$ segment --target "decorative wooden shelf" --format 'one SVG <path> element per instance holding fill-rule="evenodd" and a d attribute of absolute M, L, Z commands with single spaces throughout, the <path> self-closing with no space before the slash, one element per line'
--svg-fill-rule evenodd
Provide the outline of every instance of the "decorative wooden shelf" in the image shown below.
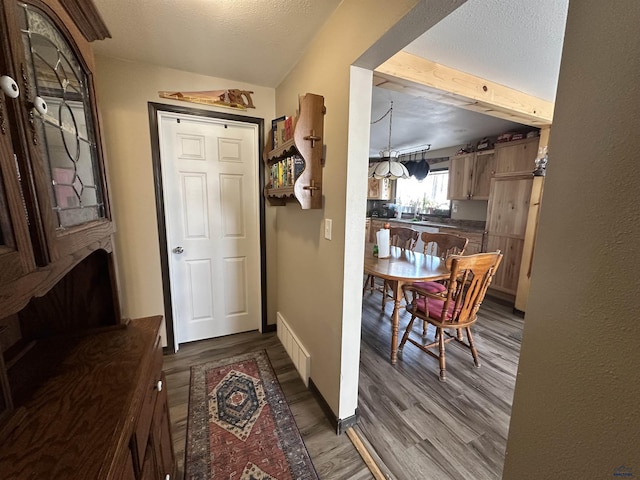
<path fill-rule="evenodd" d="M 323 130 L 324 115 L 326 111 L 323 96 L 308 93 L 299 97 L 299 115 L 295 122 L 293 137 L 282 145 L 265 153 L 264 160 L 269 173 L 271 166 L 289 157 L 297 156 L 302 158 L 304 165 L 302 170 L 292 184 L 274 189 L 270 177 L 264 191 L 265 196 L 269 201 L 271 205 L 279 206 L 284 205 L 289 201 L 295 200 L 300 204 L 302 209 L 322 209 L 322 178 Z M 270 142 L 267 148 L 271 147 Z"/>

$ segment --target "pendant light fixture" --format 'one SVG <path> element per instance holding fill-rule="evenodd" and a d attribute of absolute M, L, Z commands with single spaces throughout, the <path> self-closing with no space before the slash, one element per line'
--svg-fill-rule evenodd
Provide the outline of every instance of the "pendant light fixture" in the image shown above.
<path fill-rule="evenodd" d="M 381 161 L 373 165 L 369 169 L 369 178 L 383 179 L 385 178 L 392 179 L 405 178 L 405 179 L 410 177 L 409 173 L 404 165 L 398 161 L 399 152 L 391 148 L 392 121 L 393 113 L 393 101 L 392 101 L 389 109 L 380 119 L 372 123 L 377 123 L 388 115 L 389 115 L 389 131 L 388 148 L 380 152 Z"/>

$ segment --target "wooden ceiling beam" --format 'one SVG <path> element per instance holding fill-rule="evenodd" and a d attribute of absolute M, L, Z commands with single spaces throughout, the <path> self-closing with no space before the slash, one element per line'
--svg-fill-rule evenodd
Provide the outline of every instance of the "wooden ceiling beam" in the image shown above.
<path fill-rule="evenodd" d="M 554 107 L 553 103 L 478 77 L 453 69 L 405 52 L 400 51 L 380 66 L 374 71 L 374 85 L 379 87 L 425 98 L 434 101 L 474 111 L 499 118 L 540 128 L 551 125 L 553 116 Z"/>

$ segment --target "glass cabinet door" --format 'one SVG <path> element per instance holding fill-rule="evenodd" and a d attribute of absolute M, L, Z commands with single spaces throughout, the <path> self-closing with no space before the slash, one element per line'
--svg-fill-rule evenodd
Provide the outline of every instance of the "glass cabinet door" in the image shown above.
<path fill-rule="evenodd" d="M 7 107 L 9 102 L 16 101 L 0 93 L 0 286 L 8 282 L 16 279 L 35 268 L 35 263 L 32 253 L 26 214 L 26 210 L 22 195 L 16 159 L 13 152 L 12 135 L 12 117 Z M 0 69 L 7 70 L 2 58 L 0 58 Z"/>
<path fill-rule="evenodd" d="M 34 107 L 30 112 L 30 120 L 33 131 L 33 143 L 37 145 L 44 163 L 44 171 L 49 188 L 49 198 L 56 230 L 61 230 L 105 218 L 104 191 L 90 93 L 89 77 L 83 68 L 82 63 L 58 28 L 49 17 L 35 7 L 21 3 L 18 9 L 28 81 L 28 88 Z"/>

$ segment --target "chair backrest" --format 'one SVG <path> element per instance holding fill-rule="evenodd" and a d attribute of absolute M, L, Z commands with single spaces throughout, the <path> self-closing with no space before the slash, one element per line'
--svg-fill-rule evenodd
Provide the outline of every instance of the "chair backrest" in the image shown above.
<path fill-rule="evenodd" d="M 408 227 L 390 227 L 390 245 L 395 246 L 413 251 L 417 242 L 420 232 Z"/>
<path fill-rule="evenodd" d="M 468 238 L 453 234 L 441 233 L 437 233 L 421 232 L 421 239 L 424 244 L 424 253 L 446 259 L 452 255 L 463 255 L 468 243 Z"/>
<path fill-rule="evenodd" d="M 447 288 L 447 296 L 444 302 L 440 318 L 450 318 L 450 322 L 461 324 L 475 320 L 477 312 L 485 296 L 486 292 L 503 257 L 502 253 L 498 251 L 489 253 L 482 253 L 465 256 L 454 255 L 448 258 L 446 264 L 451 272 Z"/>

